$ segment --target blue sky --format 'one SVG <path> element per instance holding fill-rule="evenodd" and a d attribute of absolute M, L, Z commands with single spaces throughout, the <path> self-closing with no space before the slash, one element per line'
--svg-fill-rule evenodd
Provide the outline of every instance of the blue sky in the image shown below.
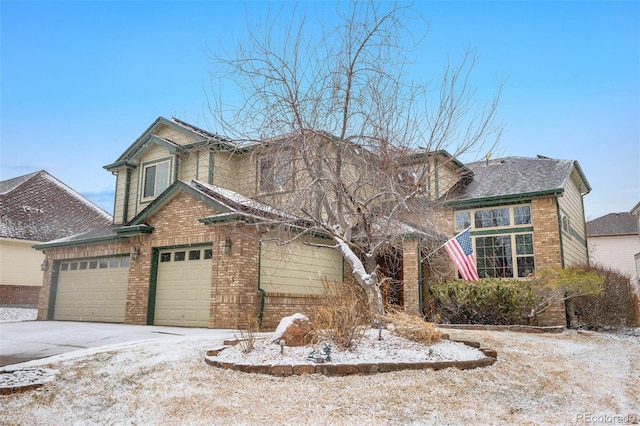
<path fill-rule="evenodd" d="M 71 1 L 0 1 L 1 51 L 0 180 L 44 169 L 111 213 L 115 178 L 101 167 L 112 162 L 159 116 L 176 117 L 207 129 L 206 101 L 210 66 L 205 48 L 229 47 L 247 31 L 246 22 L 263 18 L 270 4 L 266 2 L 162 1 Z M 431 26 L 411 72 L 421 77 L 441 70 L 448 57 L 458 58 L 467 46 L 475 46 L 480 57 L 472 81 L 478 88 L 479 100 L 487 100 L 496 89 L 498 78 L 506 81 L 498 114 L 507 129 L 494 156 L 542 156 L 578 160 L 593 189 L 585 198 L 586 217 L 590 220 L 611 212 L 629 211 L 640 199 L 640 1 L 541 1 L 533 2 L 419 1 L 414 4 Z M 332 7 L 326 3 L 300 3 L 318 14 L 331 13 Z"/>

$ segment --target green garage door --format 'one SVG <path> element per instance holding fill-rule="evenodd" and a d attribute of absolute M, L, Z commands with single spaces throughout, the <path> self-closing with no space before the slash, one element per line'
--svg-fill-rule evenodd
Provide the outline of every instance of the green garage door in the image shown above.
<path fill-rule="evenodd" d="M 54 320 L 85 321 L 108 322 L 122 323 L 125 319 L 125 313 L 129 266 L 129 256 L 124 257 L 117 257 L 67 260 L 60 264 L 56 294 L 54 313 Z"/>
<path fill-rule="evenodd" d="M 159 325 L 197 327 L 208 327 L 210 314 L 212 263 L 212 249 L 208 247 L 190 247 L 160 251 L 157 274 L 154 319 L 154 324 Z"/>

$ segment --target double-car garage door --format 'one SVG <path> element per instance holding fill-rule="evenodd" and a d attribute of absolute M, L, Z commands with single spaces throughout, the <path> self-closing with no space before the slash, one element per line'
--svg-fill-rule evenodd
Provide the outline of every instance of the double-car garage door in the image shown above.
<path fill-rule="evenodd" d="M 58 320 L 125 323 L 125 316 L 129 271 L 129 256 L 77 259 L 61 262 L 58 276 L 53 319 Z M 155 281 L 155 291 L 149 295 L 154 298 L 153 324 L 158 325 L 197 327 L 208 327 L 211 295 L 212 246 L 161 249 L 158 253 L 158 266 Z"/>

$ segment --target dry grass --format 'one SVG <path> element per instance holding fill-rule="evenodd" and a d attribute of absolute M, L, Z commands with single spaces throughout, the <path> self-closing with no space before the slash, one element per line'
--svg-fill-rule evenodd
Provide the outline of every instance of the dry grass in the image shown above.
<path fill-rule="evenodd" d="M 369 326 L 371 317 L 363 290 L 357 284 L 349 282 L 338 283 L 323 279 L 326 295 L 326 303 L 315 308 L 312 321 L 316 335 L 316 340 L 331 340 L 338 348 L 347 349 L 356 345 L 360 342 L 366 330 Z"/>
<path fill-rule="evenodd" d="M 441 340 L 442 334 L 433 323 L 426 322 L 423 318 L 415 315 L 410 315 L 403 311 L 394 311 L 388 313 L 385 320 L 389 322 L 388 328 L 395 334 L 409 340 L 428 345 L 435 343 Z"/>

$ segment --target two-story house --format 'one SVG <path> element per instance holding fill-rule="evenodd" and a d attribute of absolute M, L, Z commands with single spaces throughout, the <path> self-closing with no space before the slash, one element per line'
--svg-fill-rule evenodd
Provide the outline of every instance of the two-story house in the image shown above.
<path fill-rule="evenodd" d="M 294 158 L 261 156 L 258 145 L 241 145 L 181 121 L 159 117 L 115 162 L 104 167 L 117 177 L 113 224 L 102 229 L 35 246 L 46 253 L 48 267 L 40 296 L 39 319 L 121 322 L 127 323 L 232 328 L 244 325 L 248 313 L 258 315 L 264 328 L 274 328 L 282 317 L 297 312 L 309 313 L 323 298 L 323 278 L 342 281 L 347 274 L 340 252 L 313 242 L 321 242 L 322 235 L 299 237 L 284 245 L 272 234 L 279 231 L 268 226 L 269 220 L 290 219 L 291 212 L 282 208 L 288 192 L 298 190 L 290 184 L 296 172 Z M 463 165 L 444 151 L 417 155 L 415 167 L 433 167 L 425 191 L 429 196 L 446 200 L 445 207 L 431 213 L 434 235 L 452 236 L 458 228 L 471 225 L 481 276 L 518 277 L 525 279 L 540 267 L 588 262 L 582 196 L 591 189 L 576 161 L 513 158 Z M 407 217 L 407 235 L 419 236 L 402 240 L 401 262 L 394 265 L 394 278 L 401 282 L 401 304 L 408 312 L 419 313 L 424 309 L 428 280 L 441 279 L 431 268 L 422 227 L 413 227 Z M 424 161 L 418 161 L 421 155 L 429 157 Z"/>

